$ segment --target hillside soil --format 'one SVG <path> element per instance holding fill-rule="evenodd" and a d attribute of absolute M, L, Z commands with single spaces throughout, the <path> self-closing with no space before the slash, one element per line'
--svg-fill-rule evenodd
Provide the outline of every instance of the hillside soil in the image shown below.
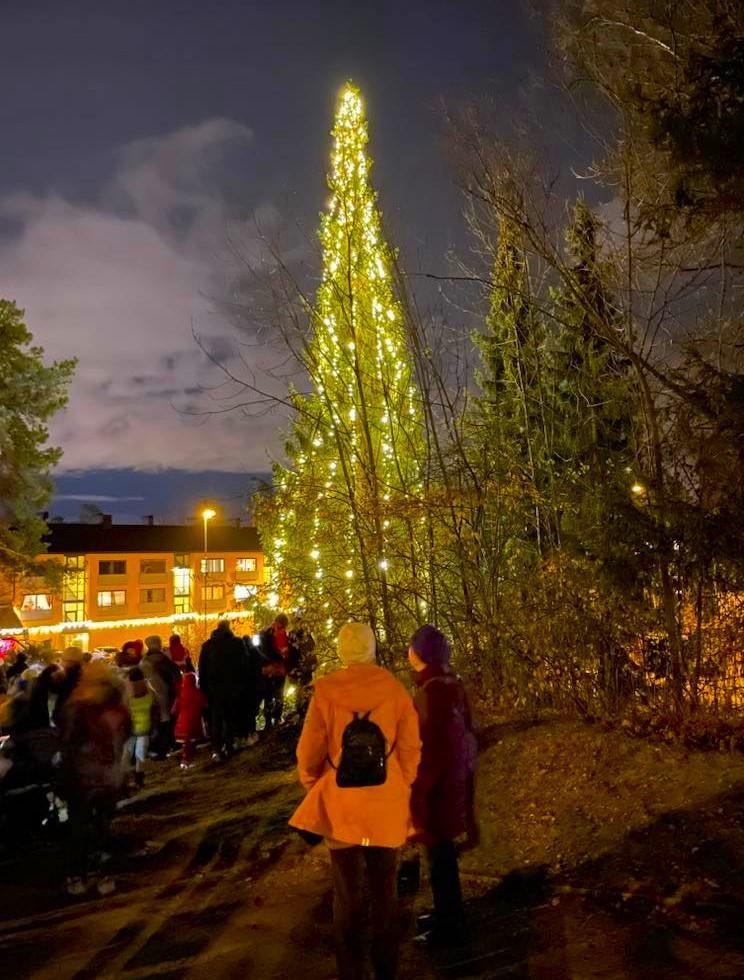
<path fill-rule="evenodd" d="M 553 721 L 540 724 L 501 723 L 484 730 L 479 780 L 480 845 L 461 858 L 473 942 L 457 950 L 430 954 L 412 941 L 414 916 L 427 908 L 427 885 L 403 903 L 402 978 L 533 978 L 537 980 L 649 978 L 741 978 L 744 974 L 744 760 L 740 754 L 692 751 L 571 722 Z M 287 820 L 300 795 L 293 772 L 294 733 L 284 732 L 220 765 L 202 749 L 195 768 L 183 775 L 174 761 L 151 767 L 146 788 L 119 809 L 108 869 L 118 885 L 113 896 L 71 899 L 64 893 L 65 851 L 63 840 L 21 842 L 16 853 L 5 851 L 0 866 L 0 977 L 36 980 L 149 980 L 334 978 L 328 860 L 324 848 L 309 849 L 288 829 Z"/>

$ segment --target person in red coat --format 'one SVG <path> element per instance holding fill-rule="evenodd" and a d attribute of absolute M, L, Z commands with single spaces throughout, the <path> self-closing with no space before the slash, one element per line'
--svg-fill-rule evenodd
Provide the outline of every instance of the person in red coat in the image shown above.
<path fill-rule="evenodd" d="M 184 672 L 193 668 L 189 650 L 183 644 L 180 635 L 174 633 L 170 636 L 168 650 L 172 662 L 178 666 Z"/>
<path fill-rule="evenodd" d="M 181 769 L 189 769 L 193 763 L 195 751 L 195 742 L 204 736 L 203 717 L 207 707 L 207 699 L 197 686 L 195 673 L 186 673 L 183 678 L 180 691 L 173 707 L 173 713 L 176 717 L 175 736 L 177 740 L 182 741 Z"/>
<path fill-rule="evenodd" d="M 467 696 L 462 680 L 450 669 L 451 647 L 448 638 L 432 625 L 423 625 L 410 640 L 408 658 L 416 673 L 417 692 L 414 701 L 419 718 L 422 747 L 422 754 L 417 776 L 412 788 L 411 811 L 414 828 L 413 840 L 422 842 L 427 849 L 434 906 L 432 929 L 426 938 L 439 945 L 455 944 L 465 940 L 466 932 L 455 840 L 467 834 L 471 841 L 477 837 L 474 809 L 474 775 L 477 753 L 477 743 Z"/>

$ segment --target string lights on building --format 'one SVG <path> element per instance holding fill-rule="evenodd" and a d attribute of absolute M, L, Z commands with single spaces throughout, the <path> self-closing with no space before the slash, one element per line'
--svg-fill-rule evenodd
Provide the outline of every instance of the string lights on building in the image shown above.
<path fill-rule="evenodd" d="M 249 618 L 245 611 L 230 611 L 232 612 L 209 613 L 205 616 L 197 613 L 174 614 L 163 616 L 113 620 L 109 621 L 93 620 L 70 621 L 55 624 L 25 627 L 22 632 L 30 636 L 51 634 L 74 633 L 124 628 L 135 628 L 169 624 L 185 624 L 205 619 L 212 620 L 232 620 Z M 16 629 L 0 629 L 0 637 L 17 636 L 20 631 Z"/>

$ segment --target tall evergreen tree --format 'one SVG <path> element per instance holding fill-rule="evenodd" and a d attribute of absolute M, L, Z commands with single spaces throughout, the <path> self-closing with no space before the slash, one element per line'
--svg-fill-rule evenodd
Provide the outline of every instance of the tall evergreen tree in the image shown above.
<path fill-rule="evenodd" d="M 377 632 L 383 650 L 397 647 L 416 613 L 403 598 L 417 592 L 416 580 L 420 574 L 414 521 L 415 497 L 419 490 L 422 440 L 419 403 L 406 343 L 404 316 L 393 282 L 394 254 L 384 237 L 367 154 L 368 130 L 362 98 L 357 88 L 348 83 L 340 97 L 332 135 L 333 146 L 328 184 L 333 196 L 328 211 L 322 216 L 319 235 L 323 254 L 323 275 L 311 315 L 312 333 L 302 358 L 313 388 L 309 396 L 295 396 L 296 415 L 287 450 L 291 466 L 275 468 L 276 495 L 258 514 L 281 590 L 306 608 L 310 619 L 330 635 L 348 617 L 368 618 Z"/>
<path fill-rule="evenodd" d="M 501 470 L 501 479 L 523 487 L 526 509 L 519 519 L 523 543 L 543 554 L 554 536 L 550 516 L 540 504 L 550 479 L 546 456 L 549 433 L 546 427 L 544 377 L 544 351 L 545 333 L 542 318 L 532 300 L 528 263 L 517 230 L 507 218 L 501 217 L 497 252 L 495 257 L 491 303 L 484 334 L 475 334 L 474 340 L 481 354 L 482 366 L 475 377 L 483 395 L 478 399 L 474 422 L 479 442 Z"/>
<path fill-rule="evenodd" d="M 75 360 L 67 360 L 46 365 L 43 361 L 43 349 L 32 345 L 32 337 L 23 320 L 23 311 L 11 301 L 0 299 L 0 569 L 6 573 L 28 571 L 44 548 L 41 539 L 46 527 L 39 514 L 51 495 L 50 471 L 61 455 L 61 450 L 47 445 L 48 433 L 47 422 L 67 403 L 67 389 L 74 370 Z"/>
<path fill-rule="evenodd" d="M 625 530 L 630 530 L 630 488 L 637 473 L 633 437 L 635 401 L 633 378 L 630 362 L 620 351 L 613 332 L 620 336 L 621 324 L 613 303 L 608 271 L 601 259 L 598 239 L 600 228 L 597 218 L 582 200 L 575 205 L 572 223 L 567 232 L 567 268 L 563 283 L 553 294 L 558 339 L 552 356 L 553 428 L 554 467 L 562 531 L 581 552 L 609 555 L 613 545 L 619 545 L 625 534 L 607 536 L 608 527 L 618 524 Z"/>

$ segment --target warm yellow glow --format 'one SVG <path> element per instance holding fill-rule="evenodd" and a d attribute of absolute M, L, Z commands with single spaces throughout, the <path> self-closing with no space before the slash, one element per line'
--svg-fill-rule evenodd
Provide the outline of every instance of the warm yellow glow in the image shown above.
<path fill-rule="evenodd" d="M 42 626 L 24 627 L 23 632 L 30 635 L 57 634 L 68 632 L 80 632 L 113 629 L 123 627 L 129 628 L 170 623 L 186 623 L 206 619 L 222 620 L 245 619 L 247 614 L 243 611 L 233 612 L 210 613 L 206 616 L 195 613 L 182 613 L 156 617 L 149 617 L 134 619 L 123 619 L 108 621 L 85 620 L 59 623 Z M 7 636 L 16 635 L 21 631 L 17 629 L 0 629 L 0 636 Z"/>
<path fill-rule="evenodd" d="M 201 516 L 205 522 L 212 519 L 216 516 L 216 511 L 211 508 L 205 508 L 202 512 Z"/>
<path fill-rule="evenodd" d="M 395 584 L 395 576 L 408 567 L 407 562 L 379 560 L 381 554 L 400 555 L 402 542 L 411 542 L 410 529 L 400 514 L 418 492 L 423 441 L 420 400 L 406 338 L 406 315 L 396 287 L 396 254 L 387 241 L 370 176 L 372 162 L 368 153 L 368 127 L 363 99 L 357 87 L 348 83 L 340 93 L 332 135 L 333 142 L 328 182 L 331 195 L 319 232 L 323 256 L 322 277 L 316 296 L 306 364 L 313 390 L 311 395 L 296 396 L 295 404 L 300 411 L 290 455 L 295 468 L 277 470 L 276 510 L 265 537 L 274 543 L 270 562 L 277 574 L 271 585 L 293 594 L 305 590 L 308 610 L 328 609 L 327 629 L 331 636 L 347 610 L 364 608 L 370 601 L 370 578 Z"/>
<path fill-rule="evenodd" d="M 645 491 L 645 487 L 639 483 L 635 483 L 631 488 L 631 492 L 635 495 L 642 495 Z"/>

